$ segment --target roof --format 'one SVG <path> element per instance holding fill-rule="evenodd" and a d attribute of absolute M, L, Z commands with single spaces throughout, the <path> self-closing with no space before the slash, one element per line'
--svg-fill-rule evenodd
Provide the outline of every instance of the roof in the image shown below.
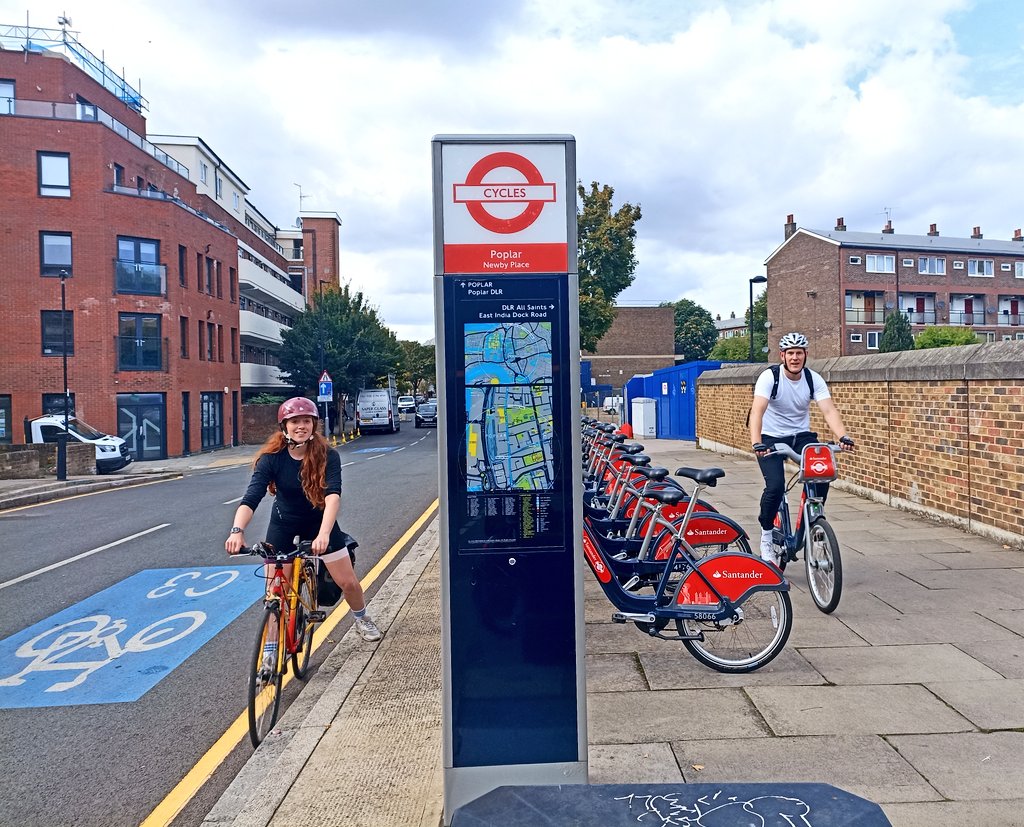
<path fill-rule="evenodd" d="M 818 230 L 806 228 L 800 228 L 770 254 L 764 263 L 769 261 L 797 235 L 810 236 L 839 247 L 899 251 L 961 253 L 977 253 L 1024 256 L 1024 242 L 1011 240 L 964 238 L 921 235 L 875 233 L 835 230 Z"/>

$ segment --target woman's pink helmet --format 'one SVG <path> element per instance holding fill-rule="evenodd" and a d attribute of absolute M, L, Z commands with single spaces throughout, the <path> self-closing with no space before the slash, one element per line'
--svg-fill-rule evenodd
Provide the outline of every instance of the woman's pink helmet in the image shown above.
<path fill-rule="evenodd" d="M 280 426 L 288 419 L 299 416 L 310 416 L 316 419 L 320 418 L 316 404 L 309 399 L 304 397 L 294 397 L 281 404 L 278 411 L 278 422 Z"/>

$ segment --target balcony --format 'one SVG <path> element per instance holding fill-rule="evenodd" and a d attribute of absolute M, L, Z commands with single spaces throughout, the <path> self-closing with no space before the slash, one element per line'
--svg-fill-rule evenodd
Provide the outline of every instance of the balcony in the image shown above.
<path fill-rule="evenodd" d="M 934 310 L 917 311 L 903 310 L 911 325 L 934 325 L 936 322 L 936 314 Z"/>
<path fill-rule="evenodd" d="M 243 296 L 256 302 L 272 306 L 281 313 L 291 316 L 304 310 L 305 303 L 301 294 L 295 290 L 287 283 L 259 266 L 255 262 L 240 257 L 238 276 L 239 288 Z"/>
<path fill-rule="evenodd" d="M 240 378 L 242 387 L 290 387 L 289 383 L 281 377 L 280 368 L 273 365 L 266 365 L 242 362 L 240 366 Z"/>
<path fill-rule="evenodd" d="M 239 334 L 241 339 L 249 338 L 257 341 L 264 345 L 268 343 L 278 345 L 282 344 L 282 331 L 287 328 L 280 323 L 248 310 L 239 310 Z"/>
<path fill-rule="evenodd" d="M 115 351 L 117 355 L 117 371 L 142 371 L 167 372 L 169 364 L 168 359 L 168 339 L 159 337 L 149 337 L 115 336 Z"/>
<path fill-rule="evenodd" d="M 884 324 L 884 310 L 871 310 L 848 308 L 845 311 L 845 319 L 847 324 Z"/>
<path fill-rule="evenodd" d="M 155 295 L 166 296 L 166 265 L 120 260 L 114 260 L 115 270 L 115 292 L 122 294 Z"/>
<path fill-rule="evenodd" d="M 997 316 L 997 324 L 1000 326 L 1020 326 L 1022 323 L 1022 316 L 1019 314 L 1014 314 L 1004 311 Z"/>
<path fill-rule="evenodd" d="M 976 312 L 978 311 L 969 312 L 961 310 L 950 310 L 949 317 L 949 325 L 960 326 L 981 325 L 985 325 L 985 316 L 984 312 Z"/>

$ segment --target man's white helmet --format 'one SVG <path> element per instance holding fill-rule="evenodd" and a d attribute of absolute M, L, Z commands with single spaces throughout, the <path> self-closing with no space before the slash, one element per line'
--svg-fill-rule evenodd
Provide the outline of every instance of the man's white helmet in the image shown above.
<path fill-rule="evenodd" d="M 808 347 L 808 340 L 804 335 L 796 332 L 786 333 L 780 340 L 779 345 L 779 350 L 785 350 L 793 348 L 801 348 L 806 350 Z"/>

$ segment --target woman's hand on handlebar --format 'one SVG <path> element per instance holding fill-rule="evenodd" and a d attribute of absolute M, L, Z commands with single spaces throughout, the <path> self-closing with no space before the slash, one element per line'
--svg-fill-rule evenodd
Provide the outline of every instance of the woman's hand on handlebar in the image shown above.
<path fill-rule="evenodd" d="M 329 550 L 329 544 L 330 534 L 321 532 L 312 542 L 312 552 L 316 555 L 321 555 L 325 553 Z"/>
<path fill-rule="evenodd" d="M 851 452 L 856 450 L 854 440 L 850 437 L 845 435 L 839 439 L 839 443 L 842 447 L 841 450 Z"/>

